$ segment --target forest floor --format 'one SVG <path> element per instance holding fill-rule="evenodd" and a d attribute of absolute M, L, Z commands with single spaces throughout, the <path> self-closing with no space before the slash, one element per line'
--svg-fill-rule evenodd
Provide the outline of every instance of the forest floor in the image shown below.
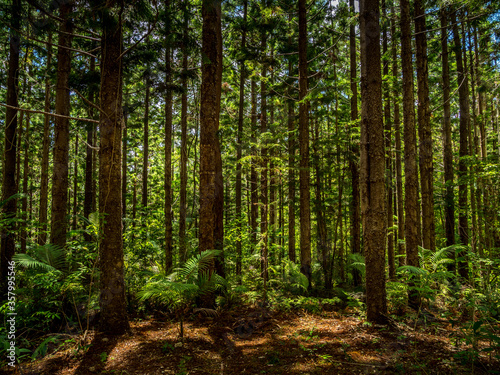
<path fill-rule="evenodd" d="M 84 336 L 76 336 L 56 352 L 34 362 L 23 364 L 7 374 L 66 375 L 118 374 L 126 375 L 173 374 L 179 375 L 212 374 L 224 375 L 255 374 L 285 374 L 289 375 L 326 374 L 474 374 L 499 373 L 500 363 L 487 353 L 481 354 L 474 363 L 467 359 L 472 349 L 464 343 L 464 330 L 441 319 L 422 319 L 407 313 L 406 318 L 387 326 L 369 325 L 352 311 L 331 311 L 314 314 L 303 311 L 281 312 L 272 311 L 266 308 L 245 306 L 237 308 L 214 319 L 198 316 L 185 322 L 183 343 L 179 338 L 179 323 L 164 317 L 132 320 L 130 333 L 116 337 L 90 331 Z M 478 349 L 487 344 L 480 341 Z"/>

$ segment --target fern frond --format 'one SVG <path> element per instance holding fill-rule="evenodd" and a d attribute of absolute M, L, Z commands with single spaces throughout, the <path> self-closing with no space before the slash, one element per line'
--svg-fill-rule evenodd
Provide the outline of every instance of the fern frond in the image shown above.
<path fill-rule="evenodd" d="M 61 272 L 51 265 L 33 258 L 26 254 L 15 254 L 12 259 L 18 264 L 23 267 L 33 269 L 38 269 L 44 272 Z"/>

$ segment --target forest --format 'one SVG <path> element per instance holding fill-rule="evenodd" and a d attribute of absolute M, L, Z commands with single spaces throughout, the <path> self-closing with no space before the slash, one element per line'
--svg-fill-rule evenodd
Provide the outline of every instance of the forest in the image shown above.
<path fill-rule="evenodd" d="M 2 154 L 0 212 L 0 374 L 115 374 L 495 374 L 500 370 L 500 2 L 489 0 L 0 0 L 0 150 Z"/>

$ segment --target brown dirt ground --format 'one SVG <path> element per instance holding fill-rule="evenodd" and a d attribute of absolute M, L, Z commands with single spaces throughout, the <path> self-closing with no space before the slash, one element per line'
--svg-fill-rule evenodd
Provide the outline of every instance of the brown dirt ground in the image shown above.
<path fill-rule="evenodd" d="M 86 336 L 75 336 L 75 341 L 80 341 L 81 346 L 90 344 L 87 350 L 80 350 L 75 354 L 77 347 L 75 343 L 66 346 L 40 360 L 22 365 L 6 374 L 88 375 L 101 374 L 133 375 L 165 374 L 188 375 L 215 374 L 219 375 L 264 374 L 310 375 L 316 374 L 484 374 L 500 369 L 500 364 L 485 355 L 474 364 L 461 362 L 455 355 L 468 347 L 454 345 L 459 331 L 444 321 L 424 324 L 417 321 L 402 323 L 393 322 L 390 326 L 370 326 L 354 314 L 333 312 L 325 312 L 320 315 L 313 315 L 306 312 L 272 312 L 264 308 L 245 307 L 232 312 L 227 312 L 218 318 L 194 317 L 186 322 L 184 343 L 179 338 L 179 326 L 177 322 L 164 318 L 132 321 L 130 333 L 119 337 L 107 336 L 90 330 Z"/>

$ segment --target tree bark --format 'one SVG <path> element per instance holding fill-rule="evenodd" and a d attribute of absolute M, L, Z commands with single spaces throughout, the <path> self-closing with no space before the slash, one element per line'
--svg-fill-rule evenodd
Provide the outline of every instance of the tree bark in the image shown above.
<path fill-rule="evenodd" d="M 68 190 L 69 183 L 68 179 L 69 159 L 69 119 L 61 117 L 55 117 L 55 135 L 53 157 L 52 200 L 52 207 L 50 241 L 51 243 L 60 247 L 64 247 L 66 243 L 66 238 L 68 222 L 67 218 Z M 60 5 L 60 16 L 63 20 L 60 25 L 58 45 L 59 44 L 57 59 L 56 111 L 58 115 L 69 116 L 70 110 L 70 91 L 68 86 L 71 67 L 71 51 L 67 49 L 71 47 L 72 37 L 72 20 L 69 18 L 73 10 L 73 2 L 65 2 Z"/>
<path fill-rule="evenodd" d="M 253 156 L 250 173 L 250 188 L 251 208 L 250 213 L 251 241 L 253 246 L 257 246 L 258 210 L 258 177 L 256 167 L 257 148 L 253 145 L 252 150 L 252 156 Z M 257 122 L 257 93 L 256 95 L 257 87 L 256 81 L 252 76 L 251 83 L 251 133 L 252 143 L 256 144 Z"/>
<path fill-rule="evenodd" d="M 50 130 L 51 126 L 50 121 L 50 116 L 46 114 L 44 117 L 44 128 L 43 135 L 42 152 L 40 192 L 39 221 L 41 226 L 38 241 L 41 246 L 47 242 L 47 228 L 48 206 L 48 185 L 49 163 L 50 154 L 49 150 L 50 144 Z M 52 61 L 52 52 L 51 48 L 47 48 L 47 59 L 45 85 L 45 91 L 44 112 L 49 113 L 50 111 L 50 100 L 51 88 L 49 74 L 50 68 Z M 48 42 L 52 44 L 52 33 L 49 31 L 48 38 Z"/>
<path fill-rule="evenodd" d="M 143 146 L 143 163 L 142 186 L 142 197 L 141 201 L 143 208 L 147 209 L 148 203 L 148 181 L 149 159 L 149 117 L 150 95 L 150 89 L 149 64 L 146 68 L 145 87 L 146 92 L 145 95 L 145 102 L 144 123 Z"/>
<path fill-rule="evenodd" d="M 289 85 L 288 92 L 288 97 L 287 106 L 288 112 L 287 116 L 288 126 L 288 193 L 288 257 L 292 262 L 296 262 L 296 249 L 295 226 L 295 193 L 296 189 L 295 172 L 296 137 L 295 133 L 294 108 L 294 93 Z M 293 69 L 292 60 L 290 59 L 288 63 L 288 74 L 291 78 L 293 75 Z M 291 31 L 287 41 L 291 50 L 292 44 Z M 289 22 L 291 25 L 292 15 L 290 12 L 289 17 Z"/>
<path fill-rule="evenodd" d="M 432 136 L 430 120 L 428 70 L 427 43 L 425 12 L 422 0 L 415 0 L 414 4 L 415 10 L 415 27 L 417 80 L 418 106 L 419 159 L 422 215 L 422 227 L 423 247 L 434 252 L 435 250 L 435 229 L 433 171 L 433 159 Z"/>
<path fill-rule="evenodd" d="M 172 269 L 173 263 L 173 254 L 172 201 L 172 136 L 173 114 L 173 96 L 171 87 L 172 83 L 172 74 L 171 47 L 168 40 L 172 32 L 171 27 L 172 17 L 171 0 L 165 0 L 165 6 L 167 13 L 165 41 L 166 39 L 165 64 L 166 70 L 165 81 L 166 85 L 165 98 L 165 138 L 164 142 L 165 146 L 164 153 L 165 157 L 164 172 L 164 181 L 165 199 L 164 203 L 165 219 L 165 271 L 166 275 Z"/>
<path fill-rule="evenodd" d="M 443 154 L 445 189 L 445 196 L 444 200 L 445 210 L 445 224 L 446 246 L 451 246 L 455 244 L 455 220 L 454 197 L 454 187 L 453 189 L 454 180 L 452 139 L 450 105 L 450 81 L 449 72 L 448 49 L 448 27 L 447 29 L 448 20 L 447 11 L 445 7 L 440 8 L 441 36 L 442 75 L 443 95 Z M 455 266 L 453 263 L 449 268 L 450 271 L 455 272 Z M 450 254 L 455 260 L 455 252 Z"/>
<path fill-rule="evenodd" d="M 351 140 L 349 159 L 349 168 L 351 176 L 351 186 L 352 192 L 351 196 L 350 209 L 351 252 L 354 254 L 361 254 L 360 231 L 360 206 L 359 183 L 359 156 L 360 150 L 357 140 Z M 356 42 L 355 25 L 351 23 L 349 32 L 350 58 L 350 86 L 351 90 L 350 111 L 350 119 L 353 124 L 353 128 L 357 127 L 355 123 L 358 119 L 358 103 L 357 75 Z M 362 283 L 360 271 L 353 269 L 353 280 L 354 286 L 358 286 Z M 354 0 L 350 0 L 350 4 L 351 12 L 354 13 Z"/>
<path fill-rule="evenodd" d="M 453 24 L 454 50 L 457 64 L 460 117 L 459 130 L 460 137 L 459 154 L 459 169 L 458 173 L 459 185 L 459 195 L 458 199 L 459 211 L 458 227 L 461 244 L 467 247 L 469 235 L 467 211 L 468 198 L 467 195 L 467 175 L 468 169 L 465 160 L 469 153 L 468 151 L 469 113 L 469 95 L 468 80 L 463 63 L 461 42 L 457 24 L 456 10 L 452 15 L 451 20 Z M 466 252 L 463 250 L 458 254 L 461 259 L 458 264 L 459 275 L 464 279 L 468 279 L 468 264 L 466 258 Z"/>
<path fill-rule="evenodd" d="M 310 289 L 312 276 L 311 263 L 310 213 L 310 190 L 309 151 L 309 102 L 306 98 L 308 91 L 308 73 L 307 50 L 307 11 L 306 0 L 298 0 L 299 28 L 298 42 L 299 46 L 299 132 L 300 157 L 300 171 L 299 175 L 300 187 L 300 249 L 301 271 L 308 279 Z"/>
<path fill-rule="evenodd" d="M 122 130 L 123 125 L 122 104 L 122 60 L 120 56 L 122 52 L 122 25 L 121 12 L 117 20 L 110 12 L 103 12 L 101 16 L 103 31 L 101 46 L 102 55 L 101 66 L 100 113 L 99 198 L 99 207 L 102 236 L 99 252 L 100 256 L 101 283 L 100 288 L 100 305 L 101 313 L 100 330 L 113 334 L 121 334 L 129 330 L 129 326 L 126 309 L 123 250 L 121 192 Z"/>
<path fill-rule="evenodd" d="M 95 152 L 93 148 L 95 147 L 94 139 L 96 131 L 96 126 L 91 123 L 87 125 L 87 136 L 86 140 L 87 144 L 86 148 L 85 171 L 84 202 L 84 217 L 88 219 L 93 210 L 93 201 L 95 192 L 93 188 L 94 172 L 95 167 L 94 160 L 94 154 Z M 90 103 L 94 103 L 95 99 L 95 88 L 91 87 L 89 95 L 89 99 Z M 95 58 L 90 58 L 90 71 L 95 73 Z M 94 108 L 89 105 L 88 113 L 89 118 L 94 118 Z M 91 241 L 91 235 L 84 231 L 84 237 L 86 241 Z M 125 129 L 124 150 L 126 145 L 126 131 Z M 125 217 L 126 209 L 124 205 L 123 214 Z M 124 163 L 126 166 L 126 151 Z M 126 173 L 124 176 L 124 181 L 126 181 Z"/>
<path fill-rule="evenodd" d="M 202 35 L 202 75 L 200 121 L 200 215 L 199 252 L 214 249 L 222 250 L 224 229 L 223 224 L 224 199 L 221 152 L 218 136 L 222 72 L 222 46 L 221 23 L 221 4 L 219 0 L 202 0 L 202 16 L 203 20 Z M 218 258 L 212 270 L 224 277 L 223 261 Z"/>
<path fill-rule="evenodd" d="M 406 263 L 410 266 L 419 267 L 418 248 L 418 223 L 419 219 L 418 214 L 418 181 L 416 135 L 415 123 L 413 75 L 412 58 L 410 9 L 409 0 L 401 0 L 401 19 L 400 23 L 402 44 L 403 99 L 404 133 L 404 154 L 405 176 L 405 230 L 406 252 Z M 414 307 L 418 306 L 418 296 L 414 293 L 410 293 L 409 302 Z"/>
<path fill-rule="evenodd" d="M 7 225 L 3 225 L 1 236 L 0 261 L 1 266 L 0 271 L 0 280 L 2 296 L 6 298 L 8 290 L 7 279 L 9 272 L 9 266 L 15 251 L 15 225 L 14 221 L 17 213 L 17 201 L 15 196 L 18 188 L 15 176 L 16 171 L 17 141 L 16 137 L 18 121 L 17 116 L 17 110 L 8 107 L 6 111 L 4 143 L 4 156 L 2 190 L 2 200 L 4 204 L 2 208 L 2 212 Z M 14 108 L 18 108 L 19 59 L 20 47 L 20 38 L 16 31 L 20 29 L 20 20 L 21 4 L 20 0 L 12 0 L 12 26 L 10 31 L 9 52 L 9 65 L 7 83 L 7 104 Z"/>
<path fill-rule="evenodd" d="M 245 70 L 245 61 L 243 58 L 240 62 L 240 73 L 239 96 L 238 121 L 237 138 L 237 154 L 236 177 L 235 195 L 236 215 L 237 231 L 236 250 L 237 254 L 236 265 L 236 274 L 239 282 L 241 285 L 242 255 L 242 245 L 241 241 L 243 220 L 241 207 L 242 201 L 242 166 L 241 162 L 242 154 L 242 141 L 244 113 L 244 93 L 246 75 Z M 243 23 L 241 45 L 241 49 L 244 51 L 246 47 L 246 38 L 247 4 L 247 0 L 245 0 L 244 3 Z"/>
<path fill-rule="evenodd" d="M 180 262 L 185 263 L 187 256 L 186 222 L 187 214 L 187 135 L 187 115 L 188 105 L 187 96 L 188 92 L 187 81 L 188 57 L 187 47 L 188 29 L 189 24 L 188 17 L 188 0 L 184 0 L 184 15 L 183 38 L 181 46 L 183 56 L 182 59 L 182 69 L 183 69 L 181 82 L 182 86 L 181 105 L 181 147 L 180 170 L 180 195 L 179 218 L 179 250 Z"/>
<path fill-rule="evenodd" d="M 361 129 L 361 163 L 360 172 L 361 206 L 363 225 L 364 248 L 366 261 L 366 292 L 367 318 L 370 322 L 379 323 L 386 323 L 387 306 L 385 286 L 386 213 L 385 209 L 385 186 L 384 173 L 385 163 L 384 140 L 384 128 L 382 114 L 382 89 L 379 14 L 379 0 L 360 0 L 361 66 L 361 88 L 362 106 Z"/>

